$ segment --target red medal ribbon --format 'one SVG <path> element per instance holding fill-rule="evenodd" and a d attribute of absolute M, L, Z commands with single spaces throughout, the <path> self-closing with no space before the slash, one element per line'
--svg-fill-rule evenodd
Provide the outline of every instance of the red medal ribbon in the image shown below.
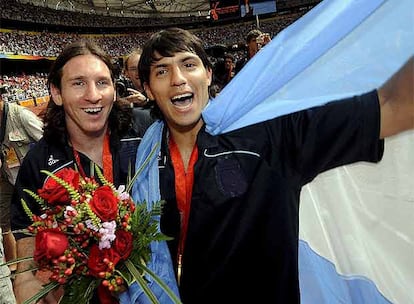
<path fill-rule="evenodd" d="M 103 151 L 102 159 L 103 163 L 103 172 L 105 177 L 107 181 L 113 183 L 113 166 L 112 155 L 110 149 L 110 142 L 109 131 L 108 131 L 105 136 L 104 140 Z"/>
<path fill-rule="evenodd" d="M 187 232 L 190 210 L 192 196 L 192 192 L 194 180 L 194 166 L 198 158 L 198 149 L 196 144 L 193 148 L 188 167 L 187 172 L 185 172 L 184 166 L 179 149 L 171 137 L 169 143 L 172 163 L 174 168 L 175 180 L 175 187 L 177 204 L 181 217 L 181 229 L 177 257 L 179 269 L 179 273 L 181 270 L 181 260 L 184 248 Z"/>
<path fill-rule="evenodd" d="M 103 165 L 103 173 L 107 181 L 113 183 L 113 166 L 112 155 L 110 149 L 110 145 L 109 132 L 107 132 L 104 138 L 103 147 L 102 159 Z M 76 163 L 78 167 L 79 172 L 83 178 L 87 177 L 81 164 L 80 157 L 78 151 L 77 152 L 73 146 L 73 152 Z"/>

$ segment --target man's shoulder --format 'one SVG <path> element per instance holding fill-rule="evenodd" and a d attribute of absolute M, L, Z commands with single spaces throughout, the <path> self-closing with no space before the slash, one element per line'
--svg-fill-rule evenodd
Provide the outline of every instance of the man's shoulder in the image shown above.
<path fill-rule="evenodd" d="M 55 167 L 56 164 L 66 163 L 69 159 L 66 145 L 56 144 L 50 143 L 43 138 L 42 138 L 37 142 L 33 143 L 30 147 L 30 149 L 25 157 L 25 160 L 30 160 L 31 162 L 35 162 L 47 165 L 49 167 Z"/>
<path fill-rule="evenodd" d="M 23 106 L 16 103 L 8 103 L 9 113 L 14 113 L 12 112 L 19 113 L 33 113 L 31 114 L 36 115 L 27 108 Z"/>
<path fill-rule="evenodd" d="M 34 121 L 38 121 L 39 125 L 43 125 L 43 123 L 41 119 L 33 112 L 29 109 L 23 106 L 19 105 L 15 103 L 9 103 L 8 108 L 8 114 L 12 120 L 18 119 L 23 123 L 29 120 Z"/>

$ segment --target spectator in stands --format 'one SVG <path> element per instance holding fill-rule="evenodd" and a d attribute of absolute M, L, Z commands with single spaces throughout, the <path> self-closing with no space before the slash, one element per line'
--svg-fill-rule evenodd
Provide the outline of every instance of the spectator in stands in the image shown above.
<path fill-rule="evenodd" d="M 127 102 L 128 102 L 134 106 L 144 106 L 148 104 L 149 100 L 146 96 L 143 87 L 142 87 L 138 71 L 138 63 L 142 52 L 140 48 L 137 48 L 128 55 L 125 59 L 124 63 L 123 72 L 126 78 L 125 80 L 121 80 L 124 87 L 124 96 L 120 96 Z"/>
<path fill-rule="evenodd" d="M 160 194 L 165 203 L 160 219 L 162 232 L 173 238 L 168 244 L 178 280 L 183 303 L 300 303 L 298 272 L 298 245 L 299 201 L 301 188 L 321 173 L 335 167 L 360 161 L 379 162 L 383 152 L 383 138 L 414 128 L 413 77 L 414 57 L 380 88 L 365 94 L 275 118 L 218 135 L 212 135 L 207 132 L 201 113 L 209 101 L 208 88 L 211 84 L 212 68 L 200 40 L 186 30 L 168 29 L 159 32 L 145 43 L 139 66 L 140 76 L 148 96 L 156 102 L 155 108 L 161 121 L 150 128 L 140 145 L 139 158 L 145 159 L 144 151 L 160 143 L 159 161 L 150 168 L 148 185 L 154 184 L 153 176 L 159 177 Z M 135 185 L 152 191 L 143 178 Z M 227 100 L 237 104 L 238 100 Z M 271 279 L 264 277 L 266 272 Z"/>
<path fill-rule="evenodd" d="M 271 38 L 269 33 L 263 33 L 259 30 L 258 29 L 254 29 L 250 31 L 249 31 L 246 37 L 246 53 L 245 57 L 239 60 L 236 65 L 236 73 L 238 73 L 251 58 L 264 46 L 271 41 Z"/>
<path fill-rule="evenodd" d="M 120 104 L 134 108 L 132 111 L 135 124 L 140 128 L 145 128 L 153 122 L 150 112 L 151 104 L 145 93 L 141 83 L 138 71 L 138 63 L 141 56 L 142 50 L 138 48 L 130 53 L 125 59 L 123 67 L 123 75 L 127 78 L 122 78 L 116 82 L 117 90 L 118 97 Z"/>
<path fill-rule="evenodd" d="M 51 96 L 45 118 L 44 137 L 32 147 L 22 164 L 17 178 L 12 200 L 12 230 L 25 228 L 32 223 L 25 213 L 20 202 L 22 198 L 26 201 L 29 207 L 35 214 L 39 214 L 39 207 L 35 201 L 22 190 L 27 189 L 35 191 L 43 186 L 47 176 L 39 171 L 44 170 L 54 172 L 66 167 L 77 168 L 81 174 L 89 176 L 94 172 L 93 164 L 98 165 L 108 181 L 112 181 L 116 187 L 127 182 L 127 177 L 132 176 L 129 168 L 134 167 L 137 146 L 145 130 L 138 130 L 134 127 L 130 107 L 120 107 L 116 102 L 114 69 L 111 58 L 96 45 L 89 41 L 80 41 L 67 46 L 57 58 L 52 67 L 48 79 L 48 83 Z M 17 274 L 13 284 L 18 303 L 28 299 L 40 291 L 43 283 L 30 271 Z M 18 257 L 33 256 L 34 246 L 34 237 L 16 233 L 17 245 Z M 18 263 L 18 271 L 22 271 L 32 268 L 32 261 Z M 54 294 L 50 293 L 40 303 L 58 303 Z"/>
<path fill-rule="evenodd" d="M 230 53 L 225 53 L 224 58 L 224 60 L 220 60 L 214 65 L 213 72 L 213 84 L 217 84 L 220 89 L 218 90 L 220 91 L 228 84 L 235 75 L 235 60 L 234 56 Z"/>
<path fill-rule="evenodd" d="M 0 223 L 2 230 L 4 250 L 6 260 L 8 261 L 16 258 L 16 246 L 14 237 L 11 232 L 10 219 L 10 210 L 11 198 L 13 191 L 13 186 L 16 182 L 16 178 L 22 162 L 31 145 L 42 137 L 43 131 L 43 123 L 33 112 L 26 108 L 15 103 L 4 102 L 0 93 L 0 143 L 1 147 L 0 152 L 2 163 L 1 167 L 0 186 Z M 5 87 L 1 87 L 0 92 L 6 93 Z M 10 268 L 14 270 L 16 266 L 11 264 Z"/>

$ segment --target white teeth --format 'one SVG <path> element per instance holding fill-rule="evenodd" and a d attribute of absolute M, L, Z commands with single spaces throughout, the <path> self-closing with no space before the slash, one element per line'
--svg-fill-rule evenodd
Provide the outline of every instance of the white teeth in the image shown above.
<path fill-rule="evenodd" d="M 102 107 L 98 107 L 100 108 L 85 108 L 84 111 L 88 113 L 97 113 L 101 111 L 102 111 Z"/>
<path fill-rule="evenodd" d="M 189 93 L 187 94 L 183 94 L 175 96 L 172 98 L 172 101 L 180 99 L 189 98 L 193 97 L 191 96 L 193 95 Z"/>

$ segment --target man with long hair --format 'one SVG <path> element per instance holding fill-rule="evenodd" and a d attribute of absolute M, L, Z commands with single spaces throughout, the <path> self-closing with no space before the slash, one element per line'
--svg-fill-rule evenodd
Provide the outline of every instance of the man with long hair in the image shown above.
<path fill-rule="evenodd" d="M 34 200 L 22 190 L 29 189 L 35 192 L 44 184 L 47 176 L 39 171 L 46 170 L 54 173 L 65 167 L 77 168 L 82 176 L 92 176 L 94 164 L 99 166 L 107 180 L 113 182 L 116 186 L 127 183 L 127 177 L 134 173 L 129 169 L 134 168 L 136 149 L 144 130 L 134 127 L 130 108 L 118 106 L 116 101 L 114 68 L 110 57 L 105 54 L 97 45 L 89 41 L 79 41 L 67 46 L 58 57 L 51 68 L 48 79 L 48 85 L 51 97 L 44 121 L 45 125 L 43 138 L 29 151 L 23 163 L 18 176 L 12 202 L 12 224 L 13 230 L 27 228 L 31 223 L 29 218 L 24 211 L 20 202 L 23 198 L 34 213 L 39 213 L 39 207 Z M 14 286 L 16 298 L 19 303 L 29 298 L 38 292 L 42 287 L 42 282 L 29 271 L 17 274 L 14 282 Z M 33 256 L 34 244 L 34 237 L 16 233 L 18 257 Z M 51 293 L 37 303 L 57 303 L 57 299 Z M 18 264 L 18 271 L 22 271 L 32 268 L 31 262 L 23 262 Z"/>

